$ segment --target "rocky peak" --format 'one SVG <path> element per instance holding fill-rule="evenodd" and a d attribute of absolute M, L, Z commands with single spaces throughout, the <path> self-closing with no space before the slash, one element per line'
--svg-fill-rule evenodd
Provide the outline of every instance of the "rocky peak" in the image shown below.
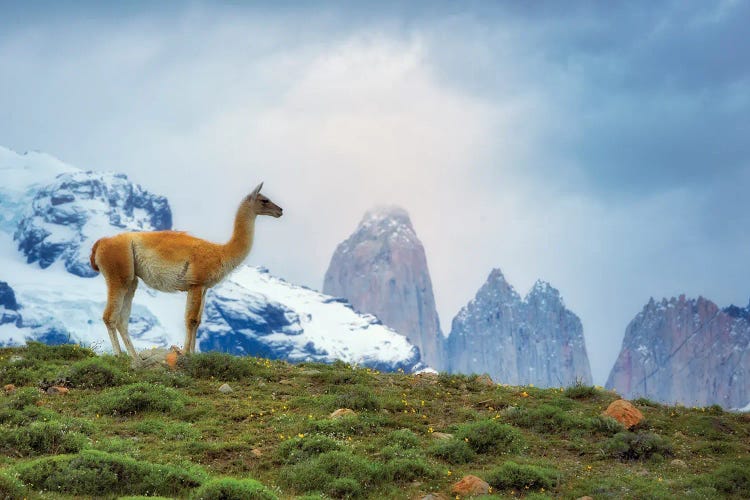
<path fill-rule="evenodd" d="M 61 259 L 68 271 L 82 277 L 89 277 L 95 275 L 88 262 L 91 245 L 100 237 L 115 234 L 124 230 L 159 230 L 171 228 L 172 215 L 166 198 L 152 194 L 132 182 L 123 174 L 76 171 L 58 175 L 52 183 L 40 188 L 35 188 L 30 207 L 18 223 L 14 236 L 20 250 L 26 257 L 28 263 L 37 262 L 43 269 Z"/>
<path fill-rule="evenodd" d="M 692 299 L 681 296 L 657 301 L 651 299 L 627 326 L 620 353 L 607 382 L 607 387 L 615 389 L 626 398 L 641 396 L 664 402 L 691 405 L 719 404 L 726 407 L 742 407 L 750 401 L 750 373 L 746 368 L 750 363 L 750 323 L 747 309 L 731 306 L 722 310 L 713 302 L 703 297 Z"/>
<path fill-rule="evenodd" d="M 405 336 L 421 350 L 423 360 L 431 366 L 438 368 L 442 366 L 443 337 L 440 328 L 424 248 L 417 236 L 408 214 L 403 208 L 393 206 L 375 207 L 366 212 L 355 231 L 336 248 L 325 276 L 323 289 L 324 293 L 347 299 L 357 311 L 375 315 L 385 324 Z"/>
<path fill-rule="evenodd" d="M 586 353 L 581 323 L 577 316 L 565 308 L 560 292 L 546 282 L 538 281 L 523 300 L 505 278 L 499 269 L 494 269 L 476 295 L 459 313 L 453 321 L 451 334 L 448 338 L 446 356 L 450 371 L 465 373 L 488 373 L 493 379 L 504 383 L 517 384 L 533 383 L 542 386 L 555 386 L 572 384 L 579 380 L 587 383 L 591 381 L 590 367 Z"/>
<path fill-rule="evenodd" d="M 21 323 L 21 318 L 18 312 L 19 308 L 13 289 L 6 282 L 0 281 L 0 325 L 10 323 L 14 323 L 19 327 Z"/>

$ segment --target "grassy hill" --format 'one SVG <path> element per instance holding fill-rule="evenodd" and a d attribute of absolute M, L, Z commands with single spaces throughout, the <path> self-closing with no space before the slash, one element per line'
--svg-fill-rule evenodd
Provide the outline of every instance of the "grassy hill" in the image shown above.
<path fill-rule="evenodd" d="M 0 398 L 0 498 L 119 498 L 131 494 L 173 498 L 421 498 L 430 493 L 452 499 L 451 486 L 465 475 L 474 474 L 493 486 L 489 498 L 663 498 L 750 498 L 750 415 L 724 412 L 719 407 L 699 408 L 665 406 L 641 399 L 634 402 L 647 419 L 629 432 L 601 413 L 618 395 L 597 388 L 582 386 L 548 389 L 496 385 L 478 376 L 388 374 L 344 365 L 296 364 L 212 353 L 181 357 L 175 370 L 132 371 L 126 358 L 99 355 L 80 346 L 30 344 L 27 348 L 0 349 L 0 383 L 17 386 Z M 330 419 L 331 412 L 343 407 L 356 414 Z M 64 394 L 42 392 L 53 384 L 70 390 Z M 218 391 L 227 382 L 233 392 Z"/>

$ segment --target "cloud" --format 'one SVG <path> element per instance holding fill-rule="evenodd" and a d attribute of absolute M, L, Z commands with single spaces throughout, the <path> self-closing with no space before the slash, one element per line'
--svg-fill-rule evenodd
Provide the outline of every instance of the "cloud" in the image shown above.
<path fill-rule="evenodd" d="M 286 210 L 282 220 L 261 220 L 251 262 L 265 265 L 288 279 L 319 288 L 334 247 L 354 229 L 363 212 L 372 205 L 395 202 L 407 208 L 427 252 L 444 331 L 450 329 L 451 316 L 472 297 L 493 267 L 499 267 L 522 294 L 540 277 L 551 282 L 583 321 L 595 376 L 601 384 L 613 362 L 627 323 L 652 295 L 702 294 L 722 303 L 746 303 L 749 263 L 744 256 L 750 237 L 742 229 L 750 204 L 744 190 L 750 180 L 748 141 L 750 94 L 744 30 L 748 16 L 746 4 L 726 2 L 713 6 L 630 2 L 626 4 L 534 4 L 534 13 L 524 4 L 437 4 L 428 12 L 418 5 L 386 4 L 382 10 L 321 4 L 300 9 L 201 4 L 152 10 L 61 9 L 34 14 L 11 12 L 16 24 L 1 28 L 0 143 L 18 149 L 41 149 L 84 168 L 120 170 L 172 202 L 177 227 L 216 241 L 227 238 L 237 201 L 263 179 L 266 193 Z"/>

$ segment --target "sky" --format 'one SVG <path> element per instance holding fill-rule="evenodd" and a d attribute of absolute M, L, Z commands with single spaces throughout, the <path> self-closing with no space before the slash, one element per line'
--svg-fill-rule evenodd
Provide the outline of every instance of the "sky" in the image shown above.
<path fill-rule="evenodd" d="M 48 2 L 0 2 L 0 144 L 18 151 L 40 150 L 84 169 L 121 171 L 151 191 L 169 197 L 176 228 L 216 241 L 227 240 L 238 201 L 264 180 L 264 193 L 284 208 L 284 218 L 259 220 L 250 264 L 267 266 L 275 275 L 319 289 L 335 247 L 352 232 L 368 207 L 392 203 L 407 209 L 426 252 L 443 331 L 449 332 L 452 319 L 497 266 L 523 296 L 539 278 L 559 289 L 567 306 L 581 318 L 595 382 L 603 385 L 618 354 L 626 326 L 651 298 L 703 295 L 721 305 L 747 305 L 750 294 L 750 197 L 750 1 L 532 2 L 280 2 L 258 3 L 232 2 Z"/>

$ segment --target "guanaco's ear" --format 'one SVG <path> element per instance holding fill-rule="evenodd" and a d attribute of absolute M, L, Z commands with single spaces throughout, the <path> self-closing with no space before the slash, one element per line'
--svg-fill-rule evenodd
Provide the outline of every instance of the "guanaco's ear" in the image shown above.
<path fill-rule="evenodd" d="M 260 191 L 263 185 L 263 182 L 261 182 L 253 191 L 249 196 L 250 199 L 255 199 L 260 192 Z"/>

